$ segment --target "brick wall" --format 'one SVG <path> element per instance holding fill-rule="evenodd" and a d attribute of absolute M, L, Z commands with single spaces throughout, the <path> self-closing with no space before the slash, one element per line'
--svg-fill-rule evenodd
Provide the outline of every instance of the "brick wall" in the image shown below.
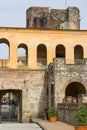
<path fill-rule="evenodd" d="M 24 70 L 0 70 L 0 90 L 11 90 L 9 89 L 16 90 L 22 90 L 22 116 L 23 122 L 27 122 L 29 121 L 29 117 L 30 115 L 33 116 L 38 116 L 40 113 L 40 116 L 46 107 L 46 93 L 44 83 L 44 77 L 45 71 L 43 70 L 41 71 L 37 70 L 39 71 L 29 70 L 31 71 L 27 70 L 23 71 Z"/>
<path fill-rule="evenodd" d="M 55 93 L 54 98 L 55 96 L 55 106 L 57 103 L 61 103 L 65 97 L 66 96 L 65 93 L 66 89 L 69 84 L 74 82 L 77 83 L 81 83 L 83 88 L 85 91 L 86 94 L 87 90 L 87 70 L 86 72 L 87 68 L 87 62 L 86 58 L 84 64 L 67 64 L 65 63 L 65 59 L 60 58 L 56 58 L 52 61 L 54 62 L 49 65 L 47 75 L 48 73 L 48 83 L 47 85 L 50 89 L 52 81 L 54 82 Z M 75 90 L 75 86 L 78 86 L 78 88 L 78 90 L 80 86 L 81 88 L 80 84 L 79 86 L 76 84 L 73 85 L 75 85 L 74 88 Z M 49 98 L 49 102 L 51 102 L 51 98 Z M 48 105 L 50 106 L 51 103 Z"/>
<path fill-rule="evenodd" d="M 47 7 L 32 7 L 28 9 L 27 8 L 26 15 L 26 27 L 29 28 L 42 28 L 57 29 L 79 29 L 80 27 L 79 13 L 79 9 L 76 7 L 69 7 L 66 9 L 50 9 Z"/>

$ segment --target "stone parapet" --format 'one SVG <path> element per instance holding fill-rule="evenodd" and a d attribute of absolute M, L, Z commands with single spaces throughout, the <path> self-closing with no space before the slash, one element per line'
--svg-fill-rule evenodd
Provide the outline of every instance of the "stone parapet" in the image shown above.
<path fill-rule="evenodd" d="M 66 9 L 50 9 L 47 7 L 33 7 L 29 8 L 26 12 L 27 15 L 26 20 L 26 27 L 29 28 L 42 28 L 57 29 L 80 29 L 79 11 L 80 10 L 76 7 L 69 7 Z"/>

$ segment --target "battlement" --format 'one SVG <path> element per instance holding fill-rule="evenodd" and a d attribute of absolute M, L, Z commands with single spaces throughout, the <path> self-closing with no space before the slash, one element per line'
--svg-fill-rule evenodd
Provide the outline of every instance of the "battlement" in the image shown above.
<path fill-rule="evenodd" d="M 79 9 L 76 7 L 69 7 L 66 9 L 51 9 L 48 7 L 32 7 L 28 9 L 27 8 L 26 15 L 26 27 L 29 28 L 42 28 L 57 29 L 75 29 L 79 30 L 80 28 L 80 22 L 79 17 L 80 17 L 79 13 Z"/>

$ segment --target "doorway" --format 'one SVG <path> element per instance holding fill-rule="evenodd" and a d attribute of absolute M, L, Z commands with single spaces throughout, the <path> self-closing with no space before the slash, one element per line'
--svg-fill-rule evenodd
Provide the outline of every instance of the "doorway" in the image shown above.
<path fill-rule="evenodd" d="M 1 121 L 16 122 L 22 122 L 22 91 L 20 90 L 16 90 L 10 89 L 8 90 L 0 90 L 0 119 Z"/>

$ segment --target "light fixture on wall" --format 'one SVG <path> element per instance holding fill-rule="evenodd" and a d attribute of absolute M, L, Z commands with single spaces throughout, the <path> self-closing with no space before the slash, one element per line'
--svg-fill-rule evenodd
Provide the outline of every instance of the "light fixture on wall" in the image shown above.
<path fill-rule="evenodd" d="M 51 81 L 52 86 L 54 83 L 54 81 Z"/>
<path fill-rule="evenodd" d="M 51 84 L 54 84 L 54 79 L 55 78 L 51 77 Z"/>

